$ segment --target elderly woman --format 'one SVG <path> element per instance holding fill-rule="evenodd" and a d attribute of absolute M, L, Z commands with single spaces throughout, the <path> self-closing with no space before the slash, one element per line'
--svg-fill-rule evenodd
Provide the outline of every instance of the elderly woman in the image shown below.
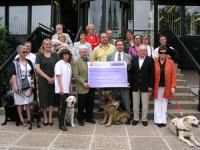
<path fill-rule="evenodd" d="M 70 63 L 72 56 L 69 50 L 67 49 L 62 49 L 59 54 L 59 56 L 60 60 L 56 63 L 55 68 L 55 86 L 56 100 L 57 100 L 59 104 L 58 108 L 58 112 L 59 128 L 63 131 L 67 131 L 67 129 L 65 126 L 64 122 L 65 118 L 66 106 L 66 101 L 65 101 L 69 94 L 71 88 L 71 83 L 72 71 Z"/>
<path fill-rule="evenodd" d="M 35 68 L 38 75 L 38 86 L 39 98 L 41 106 L 43 110 L 43 116 L 44 118 L 43 123 L 46 127 L 48 125 L 53 125 L 52 115 L 53 109 L 54 104 L 55 106 L 55 102 L 54 83 L 54 67 L 57 61 L 58 61 L 58 57 L 57 53 L 51 51 L 52 46 L 51 41 L 50 39 L 44 39 L 42 43 L 42 45 L 40 49 L 40 52 L 36 54 L 36 63 Z M 48 116 L 47 118 L 47 110 L 49 111 Z"/>
<path fill-rule="evenodd" d="M 154 94 L 154 121 L 158 126 L 159 127 L 165 127 L 167 122 L 167 109 L 168 99 L 172 97 L 174 95 L 176 86 L 176 77 L 175 66 L 173 61 L 167 58 L 167 48 L 164 46 L 160 46 L 158 51 L 159 53 L 159 58 L 155 60 L 155 75 Z"/>
<path fill-rule="evenodd" d="M 14 101 L 16 106 L 17 104 L 17 109 L 19 116 L 21 125 L 24 126 L 26 125 L 22 114 L 22 105 L 25 105 L 26 107 L 28 121 L 30 121 L 30 114 L 29 103 L 33 101 L 33 93 L 32 89 L 34 88 L 34 69 L 31 61 L 27 59 L 26 58 L 27 51 L 26 46 L 22 45 L 17 46 L 17 50 L 19 57 L 17 58 L 13 61 L 11 70 L 12 78 L 11 77 L 12 84 L 14 91 Z"/>
<path fill-rule="evenodd" d="M 98 35 L 94 34 L 95 28 L 96 27 L 92 24 L 88 24 L 86 28 L 87 33 L 86 37 L 85 41 L 86 39 L 86 42 L 90 43 L 92 47 L 92 49 L 93 51 L 95 47 L 99 45 L 100 41 L 99 43 L 99 39 Z"/>
<path fill-rule="evenodd" d="M 61 34 L 58 34 L 58 39 L 57 44 L 54 44 L 54 50 L 59 53 L 61 49 L 68 48 L 69 46 L 67 43 L 65 35 L 63 33 L 59 33 Z"/>

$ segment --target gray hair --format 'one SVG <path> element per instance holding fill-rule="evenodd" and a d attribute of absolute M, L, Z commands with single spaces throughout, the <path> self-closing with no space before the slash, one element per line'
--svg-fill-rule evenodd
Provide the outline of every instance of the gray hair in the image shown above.
<path fill-rule="evenodd" d="M 18 54 L 25 48 L 27 47 L 23 45 L 18 45 L 16 49 L 16 50 Z"/>
<path fill-rule="evenodd" d="M 79 49 L 79 53 L 80 53 L 82 49 L 87 49 L 88 52 L 88 47 L 85 45 L 81 45 Z"/>

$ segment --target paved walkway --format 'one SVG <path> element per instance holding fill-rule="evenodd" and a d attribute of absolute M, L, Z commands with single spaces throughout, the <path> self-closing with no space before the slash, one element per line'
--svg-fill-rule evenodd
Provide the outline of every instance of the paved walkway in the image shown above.
<path fill-rule="evenodd" d="M 57 127 L 58 123 L 56 120 L 54 126 L 52 126 L 37 128 L 34 124 L 32 130 L 29 130 L 25 127 L 16 127 L 14 123 L 10 122 L 5 126 L 0 126 L 0 150 L 62 150 L 66 149 L 93 150 L 196 150 L 200 149 L 199 147 L 190 148 L 185 144 L 179 141 L 167 128 L 159 128 L 150 121 L 148 127 L 143 127 L 141 123 L 137 126 L 128 125 L 114 125 L 108 128 L 107 128 L 102 125 L 95 125 L 87 124 L 83 127 L 78 126 L 76 121 L 76 127 L 72 128 L 73 127 L 67 128 L 70 130 L 66 132 L 61 131 Z M 200 142 L 200 128 L 195 130 L 195 135 Z M 3 122 L 5 116 L 0 116 L 0 122 Z"/>

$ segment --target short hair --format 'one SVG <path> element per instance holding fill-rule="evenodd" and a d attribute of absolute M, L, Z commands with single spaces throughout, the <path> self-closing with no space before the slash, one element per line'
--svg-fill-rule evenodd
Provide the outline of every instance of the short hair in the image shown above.
<path fill-rule="evenodd" d="M 121 39 L 117 39 L 115 42 L 115 46 L 116 46 L 118 42 L 122 42 L 124 46 L 124 41 Z"/>
<path fill-rule="evenodd" d="M 159 37 L 159 39 L 163 37 L 165 37 L 167 40 L 167 36 L 163 34 L 162 33 Z"/>
<path fill-rule="evenodd" d="M 63 33 L 59 33 L 58 36 L 58 40 L 60 37 L 64 37 L 66 41 L 66 37 Z"/>
<path fill-rule="evenodd" d="M 69 49 L 63 48 L 65 49 L 61 49 L 59 53 L 60 54 L 58 54 L 60 59 L 63 59 L 63 55 L 66 54 L 70 55 L 69 56 L 68 62 L 71 62 L 72 58 L 72 55 Z"/>
<path fill-rule="evenodd" d="M 60 23 L 56 25 L 57 26 L 55 27 L 60 26 L 63 28 L 63 24 Z"/>
<path fill-rule="evenodd" d="M 79 54 L 84 47 L 85 50 L 86 48 L 88 52 L 88 47 L 85 45 L 81 45 L 79 49 Z"/>
<path fill-rule="evenodd" d="M 161 45 L 158 50 L 158 54 L 161 50 L 166 50 L 167 54 L 168 52 L 168 50 L 166 46 L 163 46 Z"/>
<path fill-rule="evenodd" d="M 127 29 L 126 34 L 129 33 L 131 33 L 133 36 L 133 31 L 131 29 Z"/>
<path fill-rule="evenodd" d="M 22 45 L 18 45 L 16 49 L 17 53 L 19 54 L 23 48 L 26 48 L 26 46 Z"/>
<path fill-rule="evenodd" d="M 95 26 L 92 24 L 88 24 L 86 28 L 86 31 L 89 32 L 89 28 L 92 27 L 95 31 Z"/>
<path fill-rule="evenodd" d="M 32 44 L 32 42 L 30 41 L 25 41 L 23 44 L 25 45 L 27 43 Z"/>
<path fill-rule="evenodd" d="M 136 36 L 139 36 L 141 39 L 141 35 L 139 34 L 135 34 L 134 37 L 135 40 Z"/>

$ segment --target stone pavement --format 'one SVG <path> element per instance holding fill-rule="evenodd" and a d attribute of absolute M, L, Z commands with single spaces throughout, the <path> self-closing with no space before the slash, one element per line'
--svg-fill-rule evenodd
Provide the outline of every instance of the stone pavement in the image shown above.
<path fill-rule="evenodd" d="M 177 139 L 177 137 L 170 132 L 167 127 L 165 128 L 159 128 L 154 125 L 152 121 L 149 121 L 149 127 L 143 127 L 141 123 L 137 126 L 127 125 L 114 125 L 108 128 L 98 124 L 94 125 L 86 123 L 84 127 L 79 127 L 76 121 L 76 128 L 68 127 L 69 131 L 65 132 L 58 129 L 58 123 L 55 118 L 55 122 L 53 126 L 44 127 L 38 128 L 34 125 L 32 130 L 28 130 L 27 127 L 16 127 L 14 123 L 10 122 L 5 126 L 0 126 L 0 150 L 61 150 L 68 149 L 72 150 L 76 149 L 81 150 L 141 150 L 196 150 L 200 149 L 200 148 L 196 147 L 191 148 Z M 194 130 L 195 135 L 200 142 L 200 128 Z M 0 116 L 0 122 L 3 122 L 5 116 Z"/>

